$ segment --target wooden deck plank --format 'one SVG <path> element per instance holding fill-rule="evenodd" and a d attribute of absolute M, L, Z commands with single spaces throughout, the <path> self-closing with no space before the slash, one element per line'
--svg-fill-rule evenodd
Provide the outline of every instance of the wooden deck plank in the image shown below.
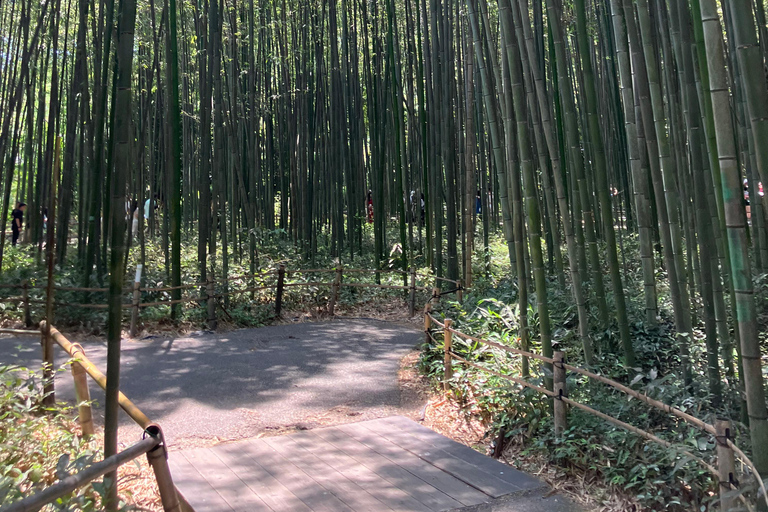
<path fill-rule="evenodd" d="M 240 442 L 215 446 L 212 450 L 215 455 L 226 464 L 231 470 L 237 474 L 242 482 L 255 493 L 275 512 L 311 512 L 311 509 L 286 487 L 271 475 L 256 459 L 252 458 L 248 452 L 243 450 Z"/>
<path fill-rule="evenodd" d="M 466 506 L 478 504 L 489 501 L 488 495 L 468 485 L 447 472 L 443 471 L 429 462 L 405 450 L 369 429 L 368 421 L 362 423 L 342 425 L 339 428 L 370 448 L 390 459 L 455 500 Z"/>
<path fill-rule="evenodd" d="M 403 417 L 392 417 L 268 438 L 250 440 L 182 452 L 172 452 L 169 461 L 177 486 L 197 512 L 441 512 L 490 502 L 494 497 L 544 486 L 541 482 L 436 433 Z"/>
<path fill-rule="evenodd" d="M 311 431 L 328 442 L 341 444 L 345 452 L 359 462 L 373 470 L 384 481 L 402 490 L 431 511 L 439 511 L 462 506 L 460 503 L 390 459 L 360 442 L 338 428 L 330 428 Z"/>
<path fill-rule="evenodd" d="M 392 416 L 381 420 L 382 423 L 393 425 L 401 432 L 406 432 L 423 442 L 447 451 L 455 457 L 474 466 L 498 479 L 512 484 L 523 489 L 537 489 L 545 486 L 541 481 L 533 477 L 486 456 L 471 448 L 439 434 L 416 422 L 402 416 Z"/>
<path fill-rule="evenodd" d="M 355 511 L 366 512 L 391 512 L 392 508 L 370 494 L 356 482 L 349 479 L 311 452 L 303 448 L 293 436 L 280 436 L 265 439 L 263 440 L 284 457 L 289 458 L 298 467 L 308 474 L 312 475 L 313 479 L 329 490 L 338 498 Z"/>
<path fill-rule="evenodd" d="M 381 502 L 386 503 L 394 512 L 432 512 L 430 508 L 415 499 L 392 482 L 348 454 L 348 445 L 355 441 L 337 430 L 333 430 L 338 436 L 336 444 L 328 439 L 324 438 L 315 431 L 311 431 L 293 436 L 298 446 L 311 452 L 348 479 L 354 482 Z M 385 482 L 390 485 L 381 485 Z M 370 450 L 367 455 L 371 454 Z"/>
<path fill-rule="evenodd" d="M 178 489 L 197 512 L 220 512 L 233 510 L 229 505 L 194 466 L 188 461 L 183 452 L 177 451 L 169 453 L 169 463 L 174 482 Z"/>
<path fill-rule="evenodd" d="M 496 497 L 519 490 L 541 488 L 542 482 L 526 474 L 484 455 L 469 447 L 454 441 L 402 416 L 396 416 L 383 419 L 372 424 L 372 428 L 386 437 L 400 440 L 398 444 L 409 450 L 428 451 L 434 455 L 440 449 L 440 454 L 459 459 L 458 463 L 451 461 L 451 468 L 459 468 L 467 479 L 472 479 L 467 482 L 475 486 L 480 483 L 487 488 L 481 487 L 486 493 L 495 488 Z M 452 471 L 446 466 L 445 471 Z M 515 486 L 509 489 L 508 485 Z"/>
<path fill-rule="evenodd" d="M 195 466 L 212 487 L 220 494 L 233 510 L 240 512 L 272 512 L 271 508 L 241 480 L 238 474 L 233 471 L 213 453 L 211 448 L 203 448 L 185 452 L 185 456 L 190 463 Z"/>
<path fill-rule="evenodd" d="M 252 439 L 242 444 L 243 451 L 256 460 L 276 479 L 280 482 L 313 511 L 322 512 L 355 512 L 340 500 L 328 489 L 308 475 L 288 459 L 283 457 L 261 439 Z"/>

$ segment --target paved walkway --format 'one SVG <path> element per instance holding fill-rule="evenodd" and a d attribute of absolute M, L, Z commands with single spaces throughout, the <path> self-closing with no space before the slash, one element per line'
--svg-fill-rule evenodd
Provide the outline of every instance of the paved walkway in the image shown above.
<path fill-rule="evenodd" d="M 422 341 L 422 334 L 414 328 L 380 321 L 338 320 L 321 323 L 293 324 L 220 333 L 200 333 L 173 339 L 155 338 L 124 342 L 121 361 L 121 390 L 154 421 L 162 426 L 172 449 L 170 458 L 176 482 L 198 511 L 230 510 L 425 511 L 461 510 L 483 512 L 569 512 L 579 510 L 558 496 L 548 496 L 540 482 L 407 420 L 398 379 L 400 360 Z M 0 362 L 39 368 L 41 355 L 39 337 L 0 338 Z M 75 401 L 70 372 L 63 369 L 56 377 L 57 400 Z M 103 371 L 106 367 L 106 342 L 82 343 L 90 359 Z M 126 415 L 121 415 L 120 443 L 135 443 L 142 432 Z M 103 392 L 91 382 L 92 397 L 97 403 L 94 413 L 96 422 L 103 422 Z M 234 442 L 266 433 L 297 429 L 308 431 L 290 435 Z M 66 363 L 64 351 L 55 347 L 57 366 Z M 183 450 L 189 444 L 214 446 L 195 450 Z M 419 410 L 419 404 L 409 404 L 411 413 Z M 206 506 L 205 493 L 214 505 Z"/>
<path fill-rule="evenodd" d="M 156 338 L 123 342 L 121 363 L 121 389 L 148 417 L 162 426 L 171 446 L 187 438 L 221 440 L 252 437 L 264 431 L 278 431 L 294 426 L 304 428 L 402 414 L 398 376 L 399 361 L 422 341 L 422 335 L 415 328 L 380 321 L 336 320 L 330 322 L 281 325 L 219 333 L 200 333 L 173 339 Z M 39 337 L 0 338 L 0 363 L 14 363 L 33 368 L 40 368 L 41 352 Z M 61 371 L 56 378 L 56 399 L 75 402 L 70 371 Z M 103 372 L 106 368 L 106 342 L 83 343 L 88 356 Z M 141 432 L 126 415 L 121 414 L 121 443 L 133 443 Z M 103 392 L 90 381 L 91 395 L 98 405 L 93 414 L 97 422 L 103 422 Z M 56 346 L 56 365 L 66 363 L 65 353 Z"/>

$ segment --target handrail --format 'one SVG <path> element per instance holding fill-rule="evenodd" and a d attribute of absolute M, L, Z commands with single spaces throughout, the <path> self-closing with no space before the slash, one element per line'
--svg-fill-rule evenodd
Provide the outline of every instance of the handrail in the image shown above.
<path fill-rule="evenodd" d="M 450 321 L 441 322 L 430 313 L 430 308 L 426 306 L 424 314 L 428 321 L 425 325 L 436 324 L 446 332 L 450 333 L 451 337 L 456 336 L 494 347 L 511 354 L 528 357 L 551 364 L 559 364 L 566 369 L 611 386 L 628 395 L 640 400 L 648 405 L 678 417 L 688 423 L 712 435 L 717 436 L 715 427 L 679 409 L 649 397 L 615 381 L 581 368 L 537 354 L 505 346 L 499 343 L 469 335 L 451 327 Z M 516 377 L 502 374 L 484 366 L 471 362 L 452 351 L 446 341 L 446 355 L 467 365 L 528 388 L 578 408 L 667 448 L 675 449 L 701 463 L 718 479 L 720 475 L 717 470 L 701 458 L 654 435 L 569 398 Z M 753 463 L 731 440 L 726 438 L 726 444 L 752 472 L 757 481 L 767 505 L 768 503 L 768 493 L 760 475 Z M 427 327 L 426 334 L 434 340 Z M 743 496 L 739 497 L 744 501 Z"/>
<path fill-rule="evenodd" d="M 150 437 L 141 441 L 154 440 L 145 451 L 137 451 L 135 455 L 124 460 L 111 457 L 105 460 L 103 471 L 91 474 L 84 471 L 76 476 L 82 476 L 82 483 L 63 491 L 63 494 L 55 494 L 54 490 L 46 494 L 35 495 L 41 502 L 33 501 L 38 506 L 30 508 L 22 508 L 18 510 L 38 510 L 41 506 L 54 500 L 81 485 L 115 469 L 123 463 L 134 459 L 145 452 L 154 473 L 164 511 L 169 512 L 182 512 L 181 503 L 167 463 L 167 451 L 162 430 L 158 425 L 152 423 L 146 415 L 122 393 L 118 390 L 118 404 Z M 67 352 L 72 359 L 72 371 L 75 384 L 76 395 L 82 403 L 78 405 L 80 423 L 84 436 L 93 434 L 87 381 L 83 372 L 92 377 L 102 389 L 106 390 L 107 378 L 86 356 L 82 347 L 76 343 L 72 343 L 55 328 L 43 320 L 40 325 L 45 351 L 52 358 L 52 345 L 54 341 Z M 68 486 L 81 480 L 72 480 Z M 106 463 L 111 460 L 111 465 L 107 467 Z M 125 455 L 130 449 L 120 453 Z M 192 510 L 189 506 L 183 510 Z M 49 359 L 47 364 L 52 364 Z M 26 503 L 25 499 L 20 503 Z M 51 381 L 51 392 L 53 386 Z M 66 480 L 59 483 L 64 484 Z"/>
<path fill-rule="evenodd" d="M 69 476 L 33 495 L 0 509 L 0 512 L 30 512 L 39 510 L 46 505 L 105 474 L 115 470 L 120 466 L 137 458 L 149 452 L 162 443 L 159 437 L 149 435 L 126 449 L 86 468 L 78 473 Z"/>
<path fill-rule="evenodd" d="M 457 288 L 444 293 L 461 292 L 461 282 L 441 277 L 395 269 L 370 269 L 346 268 L 341 266 L 329 269 L 282 269 L 283 275 L 322 273 L 331 273 L 352 274 L 357 273 L 390 274 L 412 277 L 411 285 L 394 285 L 371 283 L 357 283 L 341 282 L 336 286 L 345 287 L 375 288 L 399 290 L 430 291 L 428 286 L 415 286 L 413 279 L 432 279 L 453 283 Z M 214 294 L 216 298 L 225 295 L 239 295 L 267 289 L 277 289 L 290 287 L 313 286 L 334 286 L 333 282 L 307 282 L 275 283 L 267 284 L 265 278 L 280 275 L 281 270 L 267 270 L 253 273 L 211 279 L 211 282 L 220 284 L 255 279 L 264 285 L 239 289 L 228 290 L 223 294 Z M 205 288 L 209 283 L 189 283 L 177 286 L 153 287 L 143 287 L 136 285 L 131 289 L 134 295 L 132 302 L 123 302 L 120 306 L 124 309 L 134 309 L 193 302 L 205 300 L 206 296 L 184 299 L 165 300 L 150 302 L 140 302 L 140 293 L 156 293 L 199 288 Z M 28 313 L 30 304 L 46 304 L 47 301 L 26 296 L 26 290 L 47 289 L 46 282 L 35 284 L 0 284 L 0 289 L 25 289 L 25 296 L 21 297 L 6 297 L 2 299 L 11 302 L 24 303 Z M 66 307 L 79 307 L 87 309 L 106 310 L 109 305 L 97 303 L 53 302 L 55 306 Z M 56 285 L 52 288 L 56 291 L 89 292 L 107 292 L 109 288 L 85 287 L 76 287 Z"/>
<path fill-rule="evenodd" d="M 564 367 L 569 370 L 613 387 L 651 406 L 669 414 L 674 415 L 712 435 L 716 434 L 715 427 L 679 409 L 647 396 L 632 389 L 620 383 L 589 371 L 582 368 L 563 363 Z M 492 346 L 513 354 L 520 355 L 543 361 L 550 364 L 554 364 L 555 360 L 541 355 L 516 349 L 502 345 L 498 343 L 468 335 L 450 327 L 449 330 L 455 335 L 481 343 Z"/>
<path fill-rule="evenodd" d="M 35 336 L 39 335 L 39 332 L 35 330 L 13 329 L 0 328 L 0 334 L 26 335 L 30 335 Z"/>
<path fill-rule="evenodd" d="M 82 365 L 84 369 L 102 389 L 106 390 L 107 378 L 87 357 L 80 346 L 72 343 L 65 337 L 55 327 L 50 326 L 50 335 L 56 343 L 64 349 L 69 355 L 73 359 Z M 118 393 L 118 402 L 121 408 L 140 426 L 145 429 L 153 422 L 129 399 L 121 392 Z M 46 321 L 42 321 L 39 327 L 44 334 L 47 325 Z"/>

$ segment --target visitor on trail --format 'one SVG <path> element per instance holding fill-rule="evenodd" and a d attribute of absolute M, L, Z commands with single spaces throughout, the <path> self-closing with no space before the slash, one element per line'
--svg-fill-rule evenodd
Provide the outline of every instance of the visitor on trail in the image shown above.
<path fill-rule="evenodd" d="M 423 225 L 425 221 L 425 206 L 424 193 L 422 192 L 420 196 L 421 196 L 420 202 L 421 210 L 421 224 Z"/>
<path fill-rule="evenodd" d="M 366 202 L 367 213 L 368 223 L 373 223 L 373 209 L 372 192 L 370 189 L 367 193 L 367 197 Z"/>
<path fill-rule="evenodd" d="M 127 212 L 127 218 L 132 219 L 131 228 L 131 237 L 133 238 L 137 237 L 139 221 L 138 223 L 139 209 L 139 204 L 137 200 L 134 200 L 130 202 L 126 202 Z"/>
<path fill-rule="evenodd" d="M 23 226 L 23 215 L 27 205 L 22 202 L 18 202 L 16 208 L 12 212 L 12 246 L 16 247 L 20 234 L 21 230 Z"/>
<path fill-rule="evenodd" d="M 749 192 L 748 183 L 748 179 L 744 177 L 743 184 L 743 191 L 745 203 L 747 221 L 751 221 L 751 210 Z"/>
<path fill-rule="evenodd" d="M 478 190 L 476 196 L 476 214 L 480 214 L 482 213 L 482 209 L 481 196 L 480 190 Z"/>
<path fill-rule="evenodd" d="M 418 222 L 417 218 L 419 205 L 418 204 L 415 190 L 412 190 L 410 194 L 410 205 L 411 221 L 414 223 Z"/>

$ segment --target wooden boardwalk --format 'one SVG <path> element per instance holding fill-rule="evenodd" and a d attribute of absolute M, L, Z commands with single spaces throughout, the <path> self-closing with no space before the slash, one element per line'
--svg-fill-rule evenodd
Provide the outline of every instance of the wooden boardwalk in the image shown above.
<path fill-rule="evenodd" d="M 495 498 L 525 490 L 544 487 L 541 482 L 434 432 L 404 417 L 392 417 L 301 432 L 295 434 L 236 442 L 203 449 L 171 452 L 169 459 L 175 483 L 195 511 L 291 512 L 446 511 L 489 502 Z"/>

